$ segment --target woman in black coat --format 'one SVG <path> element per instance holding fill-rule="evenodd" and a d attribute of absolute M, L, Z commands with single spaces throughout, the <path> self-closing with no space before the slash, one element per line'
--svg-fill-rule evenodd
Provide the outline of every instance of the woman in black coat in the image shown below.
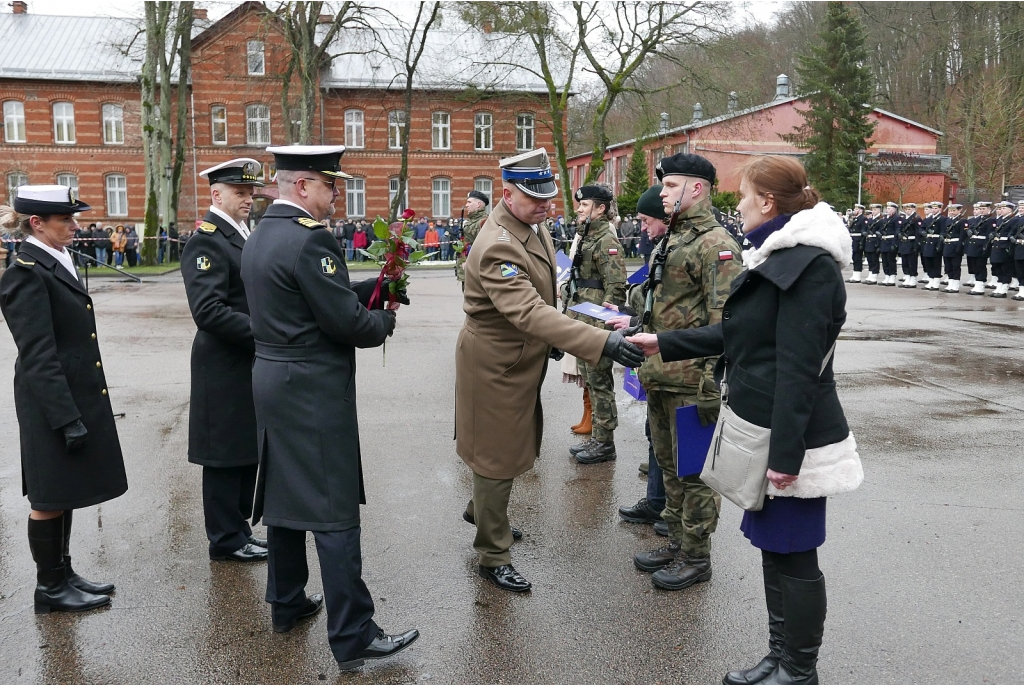
<path fill-rule="evenodd" d="M 761 549 L 769 624 L 769 654 L 752 669 L 727 673 L 724 685 L 818 683 L 816 667 L 826 612 L 825 582 L 817 561 L 817 548 L 824 542 L 826 496 L 855 489 L 864 478 L 858 454 L 837 394 L 832 369 L 832 351 L 846 317 L 846 295 L 842 269 L 851 258 L 851 239 L 841 220 L 808 184 L 802 164 L 790 158 L 769 156 L 757 159 L 745 168 L 740 187 L 744 232 L 753 247 L 743 255 L 748 270 L 735 281 L 719 325 L 629 337 L 649 355 L 660 353 L 664 361 L 722 355 L 715 373 L 719 383 L 726 376 L 729 406 L 740 418 L 771 430 L 767 476 L 769 493 L 760 511 L 745 513 L 741 529 L 755 547 Z"/>
<path fill-rule="evenodd" d="M 93 304 L 65 247 L 71 243 L 77 226 L 73 214 L 90 208 L 78 200 L 67 186 L 21 186 L 12 206 L 0 206 L 0 226 L 27 235 L 14 262 L 0 280 L 0 307 L 18 348 L 14 381 L 15 404 L 20 430 L 23 490 L 32 508 L 28 523 L 29 544 L 37 567 L 37 586 L 34 596 L 35 613 L 88 610 L 108 604 L 114 585 L 90 582 L 72 570 L 69 549 L 73 510 L 98 504 L 122 495 L 128 489 L 124 465 L 99 352 Z"/>

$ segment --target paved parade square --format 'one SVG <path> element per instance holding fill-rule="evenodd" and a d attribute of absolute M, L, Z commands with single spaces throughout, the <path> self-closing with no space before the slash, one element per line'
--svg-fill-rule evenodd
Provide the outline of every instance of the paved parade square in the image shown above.
<path fill-rule="evenodd" d="M 24 534 L 29 506 L 21 495 L 18 439 L 11 386 L 16 351 L 10 335 L 0 336 L 0 405 L 8 428 L 0 459 L 0 682 L 52 684 L 221 683 L 677 683 L 713 685 L 726 670 L 761 657 L 765 643 L 759 554 L 739 532 L 740 510 L 726 502 L 713 543 L 714 579 L 674 594 L 657 590 L 632 564 L 632 554 L 661 544 L 649 526 L 621 523 L 615 510 L 644 494 L 636 468 L 647 452 L 643 431 L 644 407 L 619 390 L 618 461 L 580 467 L 567 454 L 574 439 L 566 428 L 580 418 L 581 390 L 561 383 L 558 368 L 550 367 L 544 388 L 545 438 L 536 469 L 516 481 L 509 515 L 526 534 L 513 548 L 516 566 L 535 583 L 531 595 L 505 594 L 477 576 L 472 529 L 460 516 L 471 491 L 471 472 L 453 452 L 454 348 L 462 318 L 460 286 L 448 271 L 417 270 L 387 349 L 359 351 L 357 383 L 368 505 L 362 508 L 363 574 L 376 604 L 378 624 L 392 631 L 418 627 L 423 637 L 403 654 L 352 675 L 340 675 L 327 643 L 324 614 L 284 635 L 272 633 L 264 564 L 209 562 L 203 524 L 199 467 L 186 463 L 190 346 L 195 331 L 179 273 L 150 278 L 140 285 L 93 279 L 100 342 L 128 473 L 128 495 L 78 512 L 73 554 L 82 573 L 117 581 L 112 607 L 83 614 L 33 615 L 34 568 Z M 826 684 L 1022 683 L 1024 593 L 1018 579 L 1024 556 L 1021 443 L 1024 307 L 1012 301 L 849 284 L 849 317 L 836 351 L 839 392 L 866 469 L 864 486 L 829 501 L 828 540 L 820 552 L 831 600 L 819 671 Z M 310 592 L 320 592 L 319 569 L 309 536 Z"/>

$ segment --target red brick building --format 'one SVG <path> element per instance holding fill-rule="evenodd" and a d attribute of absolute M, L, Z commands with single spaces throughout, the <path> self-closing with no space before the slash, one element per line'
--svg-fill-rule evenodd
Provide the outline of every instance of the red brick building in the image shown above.
<path fill-rule="evenodd" d="M 341 31 L 334 53 L 341 53 L 320 76 L 313 143 L 346 144 L 342 167 L 355 178 L 347 183 L 334 218 L 386 215 L 390 199 L 397 192 L 401 137 L 410 135 L 408 203 L 418 214 L 434 217 L 457 216 L 469 190 L 497 191 L 499 183 L 498 159 L 535 146 L 553 147 L 544 107 L 545 85 L 523 69 L 483 64 L 480 54 L 507 55 L 510 38 L 468 29 L 461 31 L 439 30 L 431 34 L 414 86 L 413 111 L 407 126 L 401 123 L 404 95 L 398 67 L 365 32 Z M 12 12 L 0 13 L 0 102 L 3 106 L 4 134 L 0 144 L 1 201 L 7 202 L 17 184 L 62 182 L 74 185 L 94 209 L 82 215 L 80 222 L 135 223 L 143 221 L 145 183 L 140 132 L 140 63 L 126 47 L 137 31 L 137 22 L 122 19 L 33 15 L 25 2 L 14 2 Z M 234 157 L 252 157 L 264 163 L 267 180 L 257 211 L 275 196 L 272 159 L 264 148 L 296 140 L 292 112 L 283 111 L 281 76 L 287 51 L 273 17 L 261 3 L 245 2 L 214 23 L 200 11 L 194 36 L 185 168 L 178 208 L 180 224 L 187 227 L 208 207 L 208 190 L 198 171 Z M 384 33 L 379 41 L 404 40 Z"/>

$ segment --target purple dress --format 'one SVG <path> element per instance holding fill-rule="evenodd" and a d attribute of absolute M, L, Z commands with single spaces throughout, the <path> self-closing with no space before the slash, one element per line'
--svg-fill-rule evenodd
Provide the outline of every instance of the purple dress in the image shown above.
<path fill-rule="evenodd" d="M 741 530 L 754 546 L 762 550 L 779 553 L 795 553 L 815 549 L 824 543 L 826 535 L 826 497 L 805 499 L 793 497 L 766 497 L 761 511 L 748 511 L 744 513 L 741 525 Z"/>

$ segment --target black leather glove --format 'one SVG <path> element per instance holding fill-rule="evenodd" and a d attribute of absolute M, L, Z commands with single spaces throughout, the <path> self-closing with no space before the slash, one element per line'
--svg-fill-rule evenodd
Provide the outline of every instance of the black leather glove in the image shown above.
<path fill-rule="evenodd" d="M 392 310 L 386 310 L 385 313 L 388 318 L 387 324 L 388 330 L 387 336 L 390 337 L 392 336 L 396 326 L 397 318 L 396 312 Z"/>
<path fill-rule="evenodd" d="M 642 332 L 642 326 L 639 321 L 639 317 L 632 317 L 630 321 L 630 326 L 620 331 L 623 337 L 630 337 Z"/>
<path fill-rule="evenodd" d="M 644 354 L 640 348 L 630 343 L 626 342 L 625 338 L 621 333 L 616 331 L 610 334 L 604 346 L 602 355 L 610 358 L 614 361 L 626 367 L 635 368 L 641 366 L 644 360 Z"/>
<path fill-rule="evenodd" d="M 549 358 L 555 361 L 560 361 L 564 356 L 564 352 L 557 348 L 552 347 L 549 352 Z"/>
<path fill-rule="evenodd" d="M 67 452 L 71 453 L 80 450 L 87 443 L 88 432 L 81 420 L 76 420 L 61 428 L 65 439 Z"/>
<path fill-rule="evenodd" d="M 702 426 L 708 426 L 717 422 L 719 415 L 721 404 L 721 397 L 705 400 L 698 399 L 696 404 L 698 417 Z"/>
<path fill-rule="evenodd" d="M 403 305 L 409 305 L 410 301 L 407 296 L 407 292 L 404 288 L 395 293 L 395 294 L 399 303 Z M 385 278 L 382 283 L 381 288 L 381 295 L 386 298 L 390 292 L 389 288 L 391 281 Z"/>

